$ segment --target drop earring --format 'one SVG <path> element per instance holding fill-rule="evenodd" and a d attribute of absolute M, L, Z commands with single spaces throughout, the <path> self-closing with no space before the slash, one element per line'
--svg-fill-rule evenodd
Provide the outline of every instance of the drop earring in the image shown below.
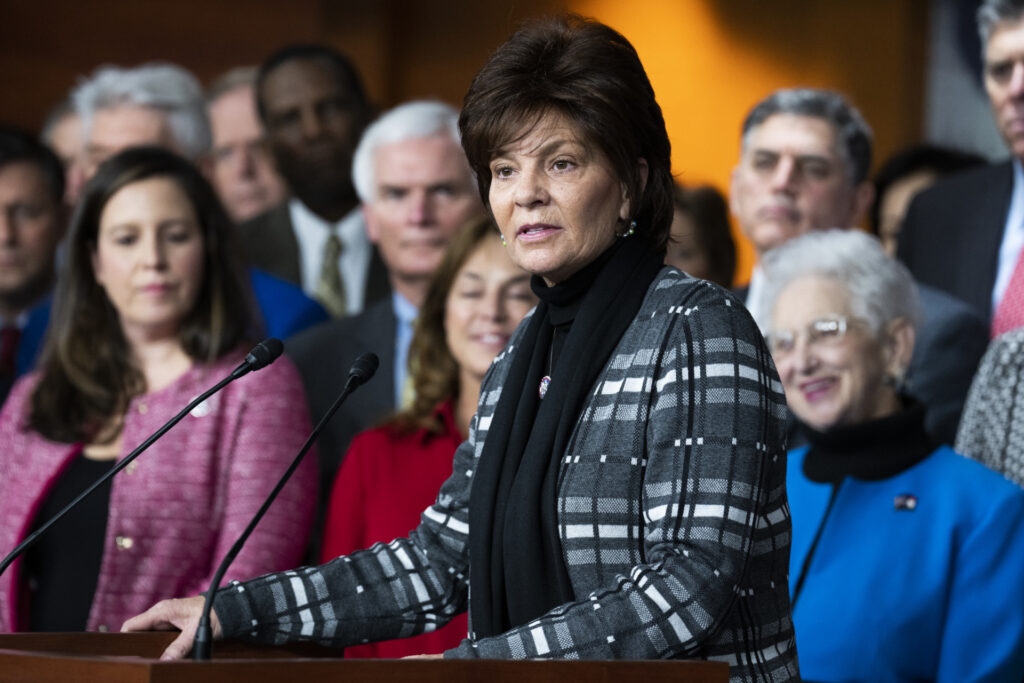
<path fill-rule="evenodd" d="M 507 243 L 505 239 L 503 234 L 499 233 L 501 243 L 503 247 L 507 247 Z"/>
<path fill-rule="evenodd" d="M 634 234 L 637 225 L 635 220 L 631 220 L 629 224 L 628 230 L 621 234 L 617 234 L 618 238 L 623 238 L 628 237 Z"/>

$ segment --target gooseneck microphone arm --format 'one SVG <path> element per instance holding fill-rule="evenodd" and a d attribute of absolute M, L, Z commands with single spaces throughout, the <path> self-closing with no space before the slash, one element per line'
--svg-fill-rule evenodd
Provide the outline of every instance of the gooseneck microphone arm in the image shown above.
<path fill-rule="evenodd" d="M 376 371 L 379 364 L 379 358 L 374 353 L 365 353 L 356 360 L 351 368 L 343 390 L 317 424 L 283 475 L 250 522 L 228 552 L 214 574 L 205 597 L 203 608 L 193 643 L 192 654 L 193 661 L 206 661 L 210 659 L 213 639 L 210 618 L 214 597 L 225 573 L 238 554 L 249 537 L 308 452 L 324 427 L 341 405 L 353 391 L 371 378 Z"/>
<path fill-rule="evenodd" d="M 233 370 L 230 375 L 192 401 L 176 415 L 67 505 L 30 535 L 9 553 L 0 563 L 0 575 L 22 554 L 29 548 L 50 528 L 103 484 L 126 467 L 197 406 L 228 384 L 252 371 L 260 369 L 273 362 L 283 352 L 283 344 L 279 339 L 268 338 L 252 349 L 241 364 Z"/>

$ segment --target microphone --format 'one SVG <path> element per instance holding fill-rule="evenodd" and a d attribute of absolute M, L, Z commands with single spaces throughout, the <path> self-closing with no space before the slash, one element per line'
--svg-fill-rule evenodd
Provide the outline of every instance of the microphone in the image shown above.
<path fill-rule="evenodd" d="M 379 358 L 371 352 L 367 352 L 358 357 L 351 367 L 343 390 L 314 428 L 294 459 L 250 522 L 228 552 L 214 574 L 204 600 L 203 608 L 193 642 L 192 657 L 193 661 L 206 661 L 210 659 L 212 648 L 212 629 L 210 617 L 214 597 L 224 575 L 260 521 L 310 449 L 322 430 L 349 395 L 357 388 L 371 379 L 379 365 Z"/>
<path fill-rule="evenodd" d="M 283 343 L 275 338 L 268 338 L 260 343 L 249 352 L 245 359 L 230 375 L 196 398 L 122 460 L 18 545 L 0 563 L 0 575 L 21 555 L 37 541 L 45 532 L 103 484 L 127 466 L 158 439 L 181 420 L 198 405 L 230 383 L 250 372 L 267 366 L 279 357 L 283 350 Z"/>
<path fill-rule="evenodd" d="M 232 380 L 242 377 L 252 371 L 259 370 L 275 361 L 283 353 L 284 345 L 278 338 L 267 338 L 261 342 L 248 353 L 242 363 L 232 371 L 231 376 Z"/>

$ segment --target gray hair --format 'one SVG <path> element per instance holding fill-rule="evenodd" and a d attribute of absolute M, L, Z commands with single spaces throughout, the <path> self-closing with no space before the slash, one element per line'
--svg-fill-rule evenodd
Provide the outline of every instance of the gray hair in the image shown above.
<path fill-rule="evenodd" d="M 771 311 L 782 291 L 794 281 L 802 277 L 815 276 L 833 279 L 842 285 L 849 294 L 854 315 L 867 321 L 876 335 L 892 320 L 904 318 L 916 329 L 920 320 L 920 307 L 916 285 L 906 266 L 887 255 L 876 238 L 859 230 L 833 230 L 813 231 L 791 240 L 765 254 L 761 262 L 766 281 L 761 303 L 766 305 L 762 310 Z M 769 333 L 772 324 L 768 321 Z"/>
<path fill-rule="evenodd" d="M 832 125 L 840 142 L 840 151 L 846 162 L 852 185 L 856 185 L 867 179 L 872 157 L 872 131 L 859 111 L 840 94 L 832 91 L 806 88 L 777 90 L 756 104 L 744 120 L 742 128 L 742 149 L 746 150 L 753 131 L 773 115 L 788 114 L 822 119 Z"/>
<path fill-rule="evenodd" d="M 458 125 L 459 112 L 449 105 L 436 101 L 422 100 L 402 104 L 383 114 L 364 131 L 353 157 L 352 168 L 353 183 L 362 202 L 369 203 L 375 198 L 375 182 L 374 153 L 378 147 L 411 139 L 424 138 L 436 135 L 446 135 L 459 145 L 460 137 Z"/>
<path fill-rule="evenodd" d="M 257 66 L 240 66 L 227 71 L 215 79 L 207 89 L 205 93 L 205 101 L 209 106 L 220 97 L 241 87 L 255 87 L 257 75 Z"/>
<path fill-rule="evenodd" d="M 83 138 L 88 139 L 94 115 L 98 110 L 124 105 L 132 105 L 154 109 L 164 114 L 173 139 L 180 153 L 194 160 L 210 149 L 211 134 L 200 84 L 194 76 L 183 68 L 168 63 L 149 63 L 133 68 L 106 66 L 98 68 L 90 78 L 76 87 L 71 96 L 75 107 L 82 118 Z"/>
<path fill-rule="evenodd" d="M 984 0 L 978 9 L 976 15 L 982 50 L 983 58 L 988 43 L 997 26 L 1004 23 L 1016 23 L 1024 17 L 1024 0 Z"/>
<path fill-rule="evenodd" d="M 53 147 L 53 136 L 56 129 L 69 115 L 78 115 L 69 96 L 53 107 L 47 115 L 41 130 L 40 139 L 46 145 Z"/>

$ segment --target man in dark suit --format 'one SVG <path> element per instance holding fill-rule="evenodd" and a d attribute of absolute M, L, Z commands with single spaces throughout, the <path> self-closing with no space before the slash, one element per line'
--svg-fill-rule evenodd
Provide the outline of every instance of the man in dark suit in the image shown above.
<path fill-rule="evenodd" d="M 731 177 L 730 205 L 743 233 L 751 240 L 758 255 L 808 231 L 857 226 L 873 200 L 873 188 L 867 176 L 871 161 L 871 131 L 858 111 L 837 93 L 810 89 L 778 90 L 754 106 L 744 122 L 741 157 Z M 923 403 L 927 408 L 926 427 L 936 442 L 952 443 L 971 380 L 988 341 L 984 321 L 965 305 L 944 293 L 925 287 L 919 287 L 923 315 L 912 360 L 906 376 L 907 391 Z M 748 290 L 741 293 L 762 329 L 769 315 L 759 298 L 763 275 L 756 267 Z"/>
<path fill-rule="evenodd" d="M 374 352 L 380 357 L 377 375 L 340 409 L 323 431 L 318 444 L 321 490 L 312 557 L 317 556 L 325 504 L 344 453 L 355 434 L 379 421 L 400 406 L 405 386 L 407 353 L 414 319 L 452 235 L 482 210 L 476 185 L 459 142 L 458 112 L 445 104 L 424 101 L 408 103 L 389 111 L 366 130 L 354 156 L 353 173 L 370 237 L 383 256 L 392 290 L 391 296 L 370 306 L 361 314 L 320 324 L 286 341 L 286 351 L 300 369 L 314 421 L 321 419 L 342 389 L 352 362 L 364 352 Z"/>
<path fill-rule="evenodd" d="M 255 85 L 257 108 L 275 164 L 291 190 L 292 198 L 242 225 L 251 264 L 299 286 L 321 302 L 334 317 L 358 313 L 368 304 L 383 298 L 389 293 L 388 273 L 370 242 L 351 177 L 352 155 L 372 112 L 357 71 L 346 58 L 329 47 L 317 45 L 292 45 L 281 49 L 261 64 Z"/>
<path fill-rule="evenodd" d="M 985 53 L 984 81 L 996 121 L 1012 155 L 1011 160 L 962 173 L 940 181 L 914 199 L 908 211 L 900 236 L 897 254 L 919 281 L 948 293 L 971 305 L 989 323 L 993 335 L 1024 323 L 1024 309 L 1013 315 L 1014 300 L 1024 300 L 1024 281 L 1014 278 L 1024 243 L 1024 175 L 1021 164 L 1024 154 L 1024 2 L 986 1 L 979 10 L 978 17 Z M 1000 314 L 1000 306 L 1005 300 L 1007 308 Z M 1019 269 L 1024 277 L 1023 263 Z"/>
<path fill-rule="evenodd" d="M 62 199 L 64 191 L 64 173 L 60 161 L 53 152 L 25 133 L 9 129 L 0 129 L 0 404 L 5 399 L 16 377 L 28 371 L 33 364 L 41 343 L 51 291 L 55 280 L 57 248 L 66 228 L 66 215 Z"/>

